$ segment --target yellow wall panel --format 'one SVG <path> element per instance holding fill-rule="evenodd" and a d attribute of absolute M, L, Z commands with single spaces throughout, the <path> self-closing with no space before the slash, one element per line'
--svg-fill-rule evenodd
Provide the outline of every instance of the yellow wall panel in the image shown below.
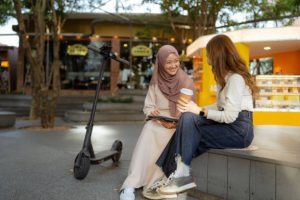
<path fill-rule="evenodd" d="M 300 112 L 271 112 L 255 111 L 253 114 L 253 121 L 254 125 L 279 125 L 300 126 Z"/>
<path fill-rule="evenodd" d="M 206 48 L 202 49 L 203 63 L 203 68 L 202 87 L 198 97 L 198 104 L 202 106 L 204 106 L 212 104 L 216 101 L 216 83 L 214 77 L 214 76 L 211 70 L 211 66 L 208 64 L 206 54 Z M 239 53 L 242 58 L 246 63 L 246 64 L 249 69 L 249 48 L 246 44 L 240 43 L 235 44 L 235 45 Z"/>

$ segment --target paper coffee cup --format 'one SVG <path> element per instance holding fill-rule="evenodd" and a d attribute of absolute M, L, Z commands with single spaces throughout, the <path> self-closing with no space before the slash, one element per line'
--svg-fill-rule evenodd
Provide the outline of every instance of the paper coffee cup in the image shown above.
<path fill-rule="evenodd" d="M 183 88 L 180 90 L 180 94 L 179 98 L 182 99 L 183 99 L 189 102 L 190 101 L 191 101 L 193 94 L 193 90 L 187 89 L 188 88 Z"/>

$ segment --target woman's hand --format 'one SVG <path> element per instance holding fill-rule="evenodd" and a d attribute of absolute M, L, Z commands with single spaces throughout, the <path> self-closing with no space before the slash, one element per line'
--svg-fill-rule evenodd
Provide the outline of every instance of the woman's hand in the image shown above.
<path fill-rule="evenodd" d="M 172 129 L 176 128 L 176 123 L 174 122 L 167 122 L 162 120 L 158 120 L 159 123 L 163 126 L 168 129 Z"/>
<path fill-rule="evenodd" d="M 159 116 L 160 114 L 160 112 L 158 108 L 155 109 L 155 110 L 150 113 L 150 115 L 155 116 Z"/>
<path fill-rule="evenodd" d="M 197 104 L 196 103 L 192 101 L 188 101 L 184 99 L 180 98 L 177 103 L 177 108 L 180 112 L 184 113 L 182 112 L 191 112 L 198 115 L 202 109 L 201 107 L 197 106 Z"/>

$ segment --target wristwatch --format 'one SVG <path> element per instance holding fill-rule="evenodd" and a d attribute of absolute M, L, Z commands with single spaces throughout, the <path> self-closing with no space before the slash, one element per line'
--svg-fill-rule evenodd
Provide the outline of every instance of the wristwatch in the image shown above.
<path fill-rule="evenodd" d="M 204 116 L 205 114 L 205 113 L 202 109 L 199 113 L 200 116 Z"/>

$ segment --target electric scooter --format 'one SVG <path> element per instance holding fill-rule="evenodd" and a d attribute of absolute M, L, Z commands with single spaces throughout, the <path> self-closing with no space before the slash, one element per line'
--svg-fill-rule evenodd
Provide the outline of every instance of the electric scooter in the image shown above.
<path fill-rule="evenodd" d="M 115 54 L 111 52 L 111 47 L 107 46 L 103 46 L 99 48 L 89 45 L 88 49 L 98 53 L 103 56 L 104 60 L 101 66 L 99 71 L 99 75 L 97 83 L 96 91 L 92 108 L 90 116 L 88 123 L 86 127 L 86 132 L 84 140 L 82 149 L 77 155 L 74 162 L 74 166 L 73 170 L 75 178 L 80 180 L 84 179 L 87 175 L 89 171 L 91 164 L 99 164 L 103 162 L 111 159 L 114 163 L 118 162 L 121 156 L 122 152 L 122 142 L 119 140 L 115 140 L 110 150 L 100 152 L 95 155 L 91 141 L 91 137 L 93 129 L 93 125 L 96 109 L 98 99 L 100 91 L 101 82 L 106 64 L 109 59 L 113 59 L 119 62 L 129 65 L 129 62 L 116 56 Z"/>

